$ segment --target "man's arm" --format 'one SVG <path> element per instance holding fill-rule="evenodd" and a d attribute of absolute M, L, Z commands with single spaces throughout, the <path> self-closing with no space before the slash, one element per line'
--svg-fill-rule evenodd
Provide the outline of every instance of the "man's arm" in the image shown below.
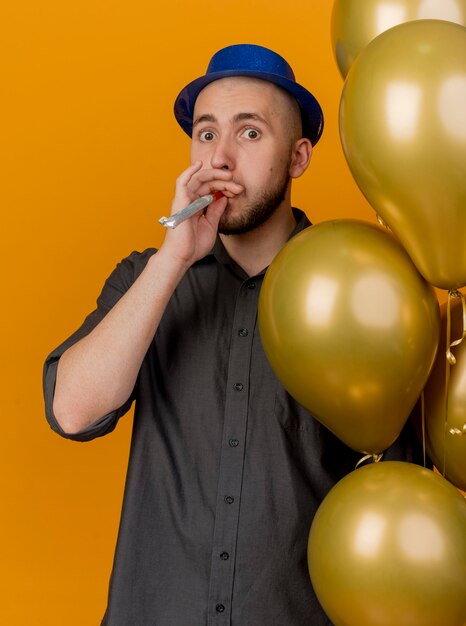
<path fill-rule="evenodd" d="M 205 215 L 196 215 L 172 231 L 167 232 L 163 245 L 157 253 L 150 258 L 145 268 L 130 288 L 91 332 L 64 352 L 59 361 L 53 403 L 54 416 L 65 433 L 75 433 L 86 428 L 100 418 L 123 405 L 131 394 L 143 359 L 159 325 L 160 320 L 175 289 L 189 267 L 209 252 L 214 244 L 219 220 L 226 206 L 227 200 L 222 198 L 209 206 Z M 231 181 L 231 173 L 223 170 L 201 169 L 202 163 L 198 162 L 184 172 L 177 181 L 176 192 L 172 207 L 172 213 L 184 207 L 195 198 L 215 190 L 221 191 L 229 198 L 242 191 L 242 187 Z"/>

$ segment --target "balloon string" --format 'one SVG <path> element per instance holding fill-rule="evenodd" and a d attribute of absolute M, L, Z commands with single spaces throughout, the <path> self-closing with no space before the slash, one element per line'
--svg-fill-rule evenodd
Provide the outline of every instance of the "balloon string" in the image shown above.
<path fill-rule="evenodd" d="M 444 479 L 446 474 L 446 442 L 448 423 L 448 397 L 450 374 L 450 366 L 456 364 L 456 359 L 450 350 L 451 338 L 451 303 L 452 293 L 451 289 L 448 293 L 447 306 L 446 341 L 447 350 L 446 354 L 445 369 L 444 403 L 444 420 L 443 443 L 443 467 L 442 472 Z"/>
<path fill-rule="evenodd" d="M 425 402 L 424 389 L 421 394 L 421 411 L 422 433 L 423 455 L 423 463 L 425 469 L 426 467 L 426 440 L 425 417 Z"/>
<path fill-rule="evenodd" d="M 460 429 L 452 427 L 448 429 L 448 432 L 453 435 L 466 436 L 466 422 L 464 425 L 463 423 L 462 429 Z"/>
<path fill-rule="evenodd" d="M 377 463 L 382 459 L 383 455 L 383 453 L 378 453 L 380 454 L 373 453 L 375 454 L 368 454 L 366 455 L 358 461 L 355 467 L 356 470 L 363 462 L 371 458 L 373 463 Z"/>
<path fill-rule="evenodd" d="M 451 299 L 452 297 L 461 299 L 462 307 L 462 333 L 460 338 L 452 342 L 450 334 L 447 337 L 447 358 L 450 364 L 452 365 L 456 364 L 456 358 L 451 351 L 451 348 L 457 346 L 462 343 L 466 336 L 466 298 L 462 292 L 454 290 L 450 290 L 448 293 L 447 316 L 447 323 L 448 333 L 451 333 L 451 317 L 450 313 Z"/>
<path fill-rule="evenodd" d="M 377 214 L 376 213 L 376 217 L 379 224 L 383 227 L 389 230 L 391 229 L 389 227 L 382 218 Z"/>
<path fill-rule="evenodd" d="M 446 440 L 447 432 L 452 435 L 462 436 L 466 434 L 466 422 L 461 429 L 454 427 L 449 427 L 448 422 L 448 389 L 450 373 L 450 366 L 456 364 L 456 358 L 451 351 L 451 348 L 459 345 L 466 338 L 466 298 L 462 292 L 455 290 L 450 290 L 448 294 L 447 311 L 447 350 L 446 354 L 447 358 L 446 371 L 445 396 L 445 418 L 444 441 L 444 474 L 445 476 L 446 456 Z M 462 334 L 460 338 L 451 343 L 451 298 L 460 298 L 462 305 Z"/>

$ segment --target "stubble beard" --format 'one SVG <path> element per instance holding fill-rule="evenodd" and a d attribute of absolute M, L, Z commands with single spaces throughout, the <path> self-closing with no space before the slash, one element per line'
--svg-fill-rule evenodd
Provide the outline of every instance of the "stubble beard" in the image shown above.
<path fill-rule="evenodd" d="M 266 222 L 276 211 L 285 199 L 290 181 L 290 177 L 287 168 L 283 175 L 274 188 L 263 191 L 247 205 L 241 215 L 233 217 L 228 214 L 228 206 L 219 223 L 218 233 L 225 235 L 238 235 L 247 233 L 256 229 Z"/>

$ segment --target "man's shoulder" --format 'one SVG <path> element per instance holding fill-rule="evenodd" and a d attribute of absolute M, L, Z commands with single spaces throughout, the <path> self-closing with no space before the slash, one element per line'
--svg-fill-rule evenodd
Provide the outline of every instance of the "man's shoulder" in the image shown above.
<path fill-rule="evenodd" d="M 293 214 L 296 222 L 296 226 L 292 233 L 291 232 L 290 238 L 297 234 L 306 228 L 312 225 L 311 221 L 309 219 L 304 211 L 296 207 L 292 207 Z"/>
<path fill-rule="evenodd" d="M 135 250 L 131 252 L 128 256 L 124 258 L 122 262 L 126 262 L 136 267 L 141 265 L 145 266 L 151 256 L 153 256 L 158 250 L 155 248 L 147 248 L 146 250 L 140 251 Z"/>
<path fill-rule="evenodd" d="M 148 248 L 142 251 L 134 250 L 126 257 L 119 262 L 117 266 L 121 271 L 131 272 L 135 279 L 142 271 L 151 257 L 157 252 L 157 248 Z"/>
<path fill-rule="evenodd" d="M 106 286 L 115 288 L 122 293 L 128 289 L 138 277 L 144 269 L 150 257 L 156 253 L 158 249 L 152 248 L 147 248 L 141 252 L 139 251 L 134 251 L 119 261 L 116 266 L 106 280 Z"/>

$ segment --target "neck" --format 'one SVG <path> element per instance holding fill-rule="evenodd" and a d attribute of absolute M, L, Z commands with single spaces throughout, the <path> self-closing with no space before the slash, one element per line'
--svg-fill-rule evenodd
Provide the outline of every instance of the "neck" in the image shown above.
<path fill-rule="evenodd" d="M 296 225 L 296 221 L 289 203 L 278 208 L 274 214 L 263 224 L 253 231 L 239 235 L 220 235 L 222 242 L 231 258 L 250 276 L 257 274 L 269 265 L 280 250 L 285 244 Z"/>

